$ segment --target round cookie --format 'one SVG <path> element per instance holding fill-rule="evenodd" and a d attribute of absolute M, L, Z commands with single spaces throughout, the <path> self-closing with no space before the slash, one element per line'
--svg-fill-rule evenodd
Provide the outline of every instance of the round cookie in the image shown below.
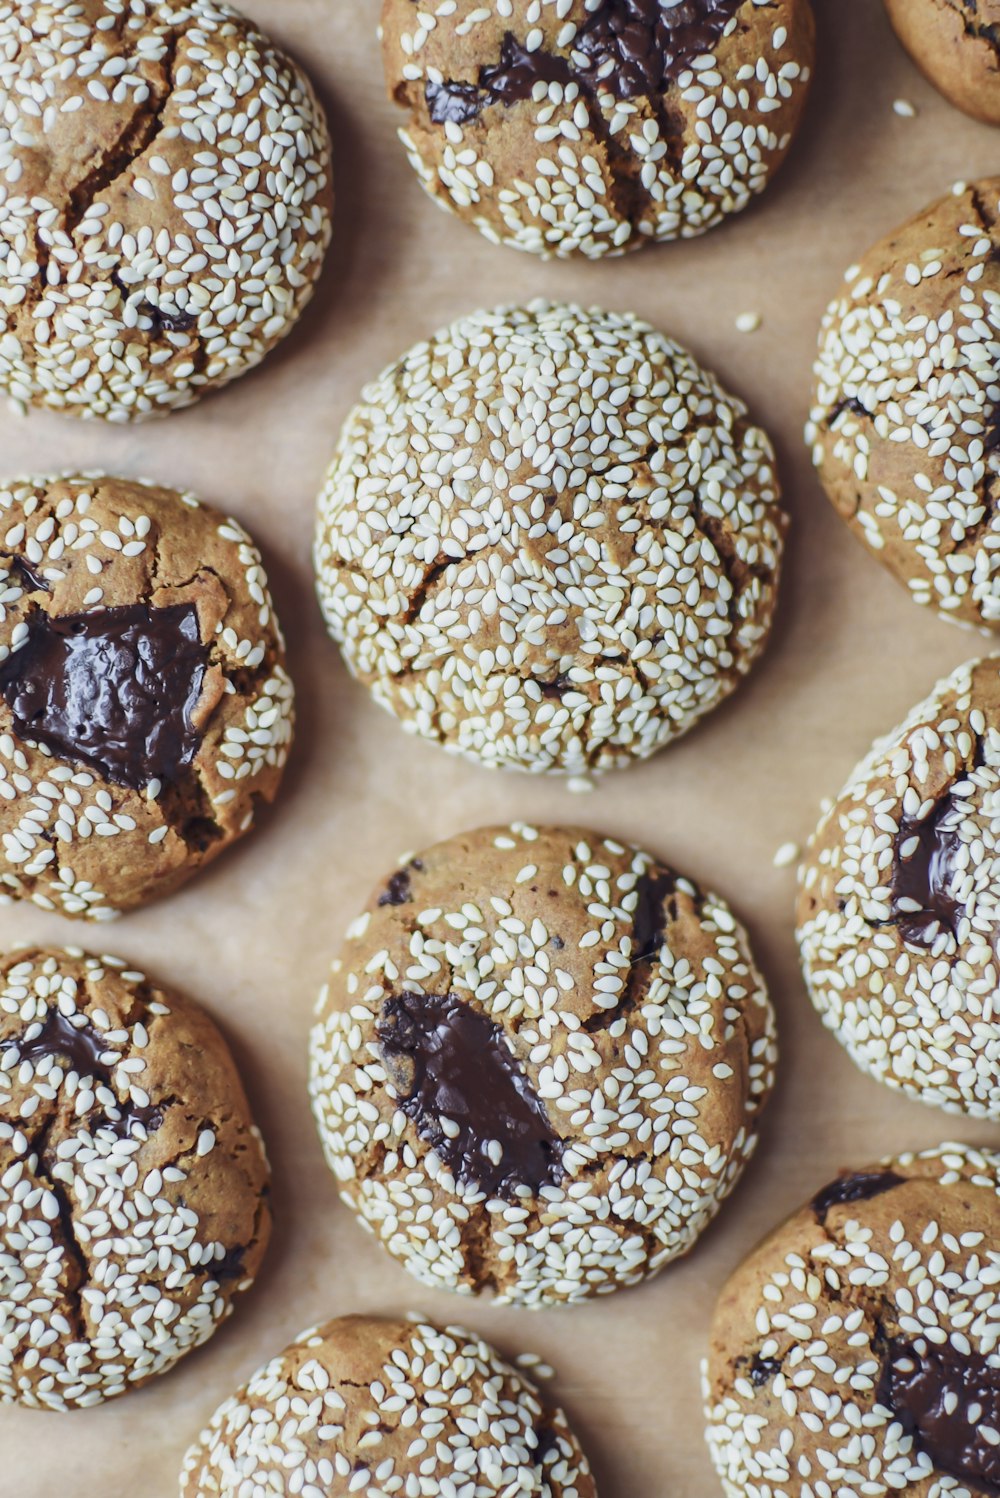
<path fill-rule="evenodd" d="M 958 188 L 882 241 L 849 270 L 843 290 L 824 316 L 807 437 L 821 482 L 837 511 L 915 600 L 965 624 L 1000 629 L 1000 242 L 1000 177 Z"/>
<path fill-rule="evenodd" d="M 329 137 L 323 115 L 305 75 L 244 17 L 218 0 L 165 4 L 160 0 L 77 0 L 68 16 L 64 0 L 0 8 L 0 106 L 0 385 L 18 402 L 122 423 L 182 407 L 254 367 L 291 328 L 311 295 L 331 234 L 332 199 Z"/>
<path fill-rule="evenodd" d="M 248 1494 L 285 1493 L 286 1474 L 293 1469 L 307 1498 L 339 1498 L 349 1492 L 364 1498 L 393 1494 L 448 1498 L 597 1498 L 589 1466 L 561 1410 L 549 1406 L 538 1390 L 482 1340 L 458 1328 L 443 1329 L 418 1321 L 346 1316 L 304 1333 L 217 1410 L 211 1423 L 185 1457 L 180 1498 L 248 1498 Z"/>
<path fill-rule="evenodd" d="M 957 108 L 987 123 L 1000 124 L 1000 0 L 885 0 L 887 13 L 899 39 L 931 83 Z"/>
<path fill-rule="evenodd" d="M 960 1145 L 945 1145 L 918 1155 L 908 1154 L 836 1180 L 768 1237 L 731 1277 L 716 1307 L 706 1374 L 708 1440 L 727 1498 L 889 1498 L 901 1493 L 920 1498 L 980 1498 L 1000 1485 L 1000 1357 L 997 1350 L 1000 1212 L 999 1156 Z"/>
<path fill-rule="evenodd" d="M 0 899 L 27 898 L 68 915 L 104 920 L 175 888 L 250 829 L 257 804 L 274 799 L 290 744 L 293 692 L 259 554 L 239 524 L 186 495 L 134 481 L 94 475 L 20 480 L 0 489 Z"/>
<path fill-rule="evenodd" d="M 185 998 L 162 990 L 115 958 L 31 948 L 0 959 L 0 1401 L 54 1410 L 89 1407 L 144 1384 L 208 1339 L 255 1279 L 271 1233 L 266 1156 L 229 1050 L 207 1014 Z"/>
<path fill-rule="evenodd" d="M 514 827 L 459 835 L 408 861 L 380 887 L 352 928 L 321 1002 L 311 1042 L 311 1094 L 324 1149 L 345 1200 L 393 1255 L 423 1283 L 468 1294 L 492 1289 L 500 1299 L 529 1306 L 578 1302 L 643 1280 L 690 1249 L 735 1184 L 756 1143 L 758 1118 L 774 1084 L 774 1016 L 741 926 L 722 902 L 639 850 L 581 830 Z"/>
<path fill-rule="evenodd" d="M 1000 974 L 996 937 L 1000 908 L 1000 656 L 968 663 L 940 682 L 900 727 L 876 743 L 822 819 L 800 871 L 798 935 L 808 989 L 824 1021 L 864 1071 L 913 1098 L 977 1118 L 1000 1120 L 1000 1020 L 996 1000 Z"/>
<path fill-rule="evenodd" d="M 489 765 L 580 774 L 626 765 L 678 737 L 734 689 L 766 644 L 774 607 L 785 527 L 770 441 L 735 400 L 680 347 L 634 317 L 541 302 L 474 314 L 414 348 L 366 389 L 346 424 L 320 501 L 315 556 L 322 610 L 351 670 L 407 728 Z"/>
<path fill-rule="evenodd" d="M 425 190 L 440 204 L 480 229 L 489 239 L 546 256 L 618 254 L 649 242 L 697 236 L 748 205 L 765 187 L 785 157 L 802 115 L 815 52 L 814 23 L 809 0 L 492 0 L 421 9 L 408 0 L 383 0 L 382 29 L 384 64 L 389 95 L 409 113 L 401 137 Z"/>

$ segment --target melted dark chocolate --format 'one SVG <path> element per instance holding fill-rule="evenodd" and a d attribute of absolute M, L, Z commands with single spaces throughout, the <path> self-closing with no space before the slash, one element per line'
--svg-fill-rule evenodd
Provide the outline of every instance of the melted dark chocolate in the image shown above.
<path fill-rule="evenodd" d="M 94 767 L 107 781 L 141 790 L 153 779 L 170 782 L 193 760 L 202 739 L 193 723 L 193 714 L 201 692 L 209 655 L 201 641 L 196 608 L 188 603 L 158 608 L 140 604 L 55 618 L 37 610 L 28 616 L 28 641 L 0 666 L 0 692 L 12 711 L 15 730 L 20 737 L 38 742 L 58 756 Z"/>
<path fill-rule="evenodd" d="M 140 1139 L 139 1128 L 144 1129 L 147 1136 L 156 1133 L 162 1126 L 164 1119 L 164 1113 L 162 1109 L 154 1105 L 143 1107 L 131 1104 L 126 1104 L 119 1107 L 119 1116 L 115 1118 L 105 1117 L 94 1132 L 109 1131 L 119 1138 Z"/>
<path fill-rule="evenodd" d="M 877 1393 L 878 1402 L 892 1412 L 937 1470 L 969 1484 L 976 1492 L 1000 1495 L 1000 1447 L 989 1443 L 982 1431 L 1000 1431 L 1000 1368 L 990 1366 L 980 1355 L 961 1356 L 949 1344 L 943 1347 L 909 1343 L 901 1339 L 890 1340 Z"/>
<path fill-rule="evenodd" d="M 756 1387 L 761 1387 L 772 1380 L 781 1369 L 781 1364 L 778 1360 L 770 1358 L 762 1358 L 758 1353 L 752 1360 L 750 1368 L 750 1381 Z"/>
<path fill-rule="evenodd" d="M 897 835 L 892 892 L 891 915 L 905 941 L 913 945 L 930 947 L 942 930 L 955 935 L 965 906 L 952 895 L 957 869 L 956 863 L 962 844 L 959 829 L 965 813 L 951 795 L 946 795 L 923 822 L 903 820 Z M 903 858 L 900 850 L 913 838 L 917 846 Z M 903 899 L 917 903 L 916 911 L 900 907 Z"/>
<path fill-rule="evenodd" d="M 546 1110 L 507 1045 L 501 1029 L 484 1014 L 456 996 L 406 994 L 386 1000 L 377 1027 L 382 1052 L 402 1109 L 460 1182 L 478 1187 L 489 1195 L 510 1199 L 524 1186 L 536 1195 L 542 1186 L 559 1184 L 563 1176 L 561 1161 L 563 1143 L 551 1127 Z M 492 1161 L 486 1147 L 490 1140 L 497 1141 L 502 1151 L 499 1163 Z M 458 1129 L 451 1137 L 441 1125 L 442 1116 Z"/>
<path fill-rule="evenodd" d="M 211 1265 L 201 1265 L 202 1271 L 207 1277 L 222 1283 L 240 1278 L 244 1272 L 245 1247 L 238 1246 L 228 1250 L 221 1258 L 217 1258 Z"/>
<path fill-rule="evenodd" d="M 631 960 L 632 965 L 658 958 L 664 941 L 667 918 L 665 908 L 666 901 L 675 893 L 676 884 L 673 875 L 666 872 L 646 874 L 637 882 L 638 899 L 633 915 L 632 949 Z"/>
<path fill-rule="evenodd" d="M 49 584 L 33 566 L 22 556 L 14 556 L 6 558 L 9 563 L 9 570 L 11 575 L 17 575 L 28 592 L 50 592 Z"/>
<path fill-rule="evenodd" d="M 99 1059 L 108 1048 L 99 1032 L 87 1022 L 80 1026 L 75 1025 L 57 1009 L 49 1009 L 38 1033 L 30 1039 L 8 1040 L 0 1043 L 0 1049 L 16 1049 L 19 1060 L 35 1063 L 48 1056 L 67 1062 L 66 1071 L 72 1070 L 82 1077 L 89 1076 L 104 1085 L 110 1084 L 110 1069 Z"/>
<path fill-rule="evenodd" d="M 842 1175 L 812 1198 L 811 1206 L 818 1217 L 823 1218 L 833 1207 L 872 1199 L 903 1184 L 906 1179 L 891 1171 L 874 1171 Z"/>

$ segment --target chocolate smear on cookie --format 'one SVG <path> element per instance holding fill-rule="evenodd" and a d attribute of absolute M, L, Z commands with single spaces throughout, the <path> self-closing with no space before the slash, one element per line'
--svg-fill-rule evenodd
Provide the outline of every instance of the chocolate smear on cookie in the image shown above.
<path fill-rule="evenodd" d="M 937 1470 L 970 1485 L 974 1491 L 992 1495 L 1000 1494 L 1000 1367 L 980 1356 L 959 1354 L 950 1343 L 939 1347 L 920 1341 L 912 1343 L 900 1338 L 890 1339 L 877 1392 L 878 1402 L 892 1413 Z"/>
<path fill-rule="evenodd" d="M 872 1199 L 903 1184 L 906 1179 L 891 1170 L 862 1172 L 842 1175 L 812 1198 L 811 1207 L 822 1220 L 833 1207 Z"/>
<path fill-rule="evenodd" d="M 923 821 L 902 819 L 897 837 L 892 884 L 891 916 L 905 941 L 913 945 L 931 947 L 942 930 L 955 936 L 966 905 L 954 895 L 959 858 L 963 845 L 960 833 L 961 824 L 967 812 L 951 794 L 944 797 Z"/>

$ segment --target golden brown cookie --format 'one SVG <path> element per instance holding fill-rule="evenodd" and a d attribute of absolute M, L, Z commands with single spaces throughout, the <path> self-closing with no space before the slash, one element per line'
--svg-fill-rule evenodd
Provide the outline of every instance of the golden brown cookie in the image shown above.
<path fill-rule="evenodd" d="M 379 1498 L 390 1494 L 443 1498 L 597 1498 L 589 1466 L 563 1414 L 485 1342 L 457 1328 L 442 1329 L 417 1320 L 393 1321 L 350 1315 L 304 1333 L 217 1410 L 210 1425 L 185 1457 L 180 1498 L 247 1498 L 251 1494 L 303 1493 L 308 1498 Z M 298 1486 L 287 1486 L 291 1471 Z"/>
<path fill-rule="evenodd" d="M 746 207 L 781 165 L 800 120 L 814 58 L 814 21 L 808 0 L 487 0 L 416 7 L 411 0 L 384 0 L 382 18 L 384 64 L 389 93 L 410 117 L 400 135 L 424 188 L 437 202 L 476 226 L 490 239 L 547 256 L 619 254 L 648 242 L 695 236 Z"/>
<path fill-rule="evenodd" d="M 102 920 L 171 891 L 250 829 L 257 804 L 274 799 L 290 744 L 293 691 L 259 553 L 239 524 L 186 495 L 134 481 L 96 475 L 20 480 L 0 489 L 0 898 L 26 898 L 69 915 Z"/>
<path fill-rule="evenodd" d="M 332 230 L 330 143 L 323 115 L 305 75 L 236 10 L 214 0 L 167 4 L 159 0 L 31 0 L 0 7 L 0 384 L 16 401 L 81 416 L 129 422 L 185 405 L 252 368 L 289 331 L 312 293 Z"/>
<path fill-rule="evenodd" d="M 527 1306 L 576 1302 L 639 1282 L 690 1249 L 736 1183 L 756 1143 L 759 1116 L 774 1083 L 774 1017 L 744 931 L 725 904 L 643 852 L 580 829 L 535 829 L 520 825 L 459 835 L 411 859 L 378 888 L 351 930 L 322 999 L 311 1045 L 311 1094 L 325 1151 L 346 1203 L 421 1282 L 467 1294 L 486 1290 Z"/>
<path fill-rule="evenodd" d="M 907 1155 L 840 1177 L 766 1239 L 731 1277 L 716 1307 L 706 1375 L 709 1447 L 728 1498 L 896 1498 L 981 1498 L 1000 1489 L 1000 1359 L 997 1352 L 1000 1267 L 1000 1156 L 958 1144 Z"/>
<path fill-rule="evenodd" d="M 987 123 L 1000 124 L 1000 0 L 885 0 L 888 15 L 899 39 L 932 84 L 958 108 Z"/>
<path fill-rule="evenodd" d="M 209 1338 L 259 1271 L 270 1232 L 267 1161 L 234 1064 L 223 1038 L 200 1007 L 165 991 L 115 958 L 31 948 L 0 959 L 0 1400 L 54 1410 L 88 1407 L 142 1385 Z"/>

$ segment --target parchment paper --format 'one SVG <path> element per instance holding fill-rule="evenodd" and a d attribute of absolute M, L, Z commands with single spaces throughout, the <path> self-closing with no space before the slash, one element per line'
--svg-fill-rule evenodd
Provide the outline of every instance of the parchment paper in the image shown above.
<path fill-rule="evenodd" d="M 793 872 L 772 867 L 779 843 L 806 840 L 822 797 L 835 793 L 874 735 L 894 725 L 939 676 L 986 647 L 916 606 L 846 532 L 817 487 L 801 440 L 818 321 L 844 270 L 871 242 L 952 185 L 1000 167 L 1000 134 L 966 120 L 927 87 L 894 41 L 877 0 L 818 0 L 820 65 L 805 127 L 781 176 L 757 207 L 705 239 L 598 265 L 546 265 L 489 244 L 424 199 L 395 139 L 396 113 L 383 97 L 373 0 L 246 0 L 246 8 L 308 67 L 328 108 L 337 144 L 338 208 L 335 245 L 316 300 L 295 335 L 254 375 L 185 413 L 129 431 L 0 410 L 0 462 L 5 473 L 96 467 L 189 487 L 241 517 L 263 546 L 288 636 L 300 703 L 298 746 L 278 805 L 250 840 L 176 898 L 98 930 L 25 906 L 0 910 L 0 941 L 74 942 L 116 952 L 206 1003 L 232 1041 L 268 1142 L 275 1173 L 276 1237 L 261 1280 L 213 1342 L 145 1390 L 98 1409 L 64 1416 L 0 1409 L 0 1498 L 171 1498 L 183 1450 L 224 1396 L 305 1326 L 341 1312 L 416 1309 L 479 1329 L 512 1356 L 530 1348 L 550 1362 L 596 1468 L 602 1498 L 712 1498 L 719 1491 L 702 1442 L 698 1368 L 714 1298 L 726 1275 L 763 1232 L 844 1166 L 950 1138 L 1000 1142 L 1000 1130 L 965 1123 L 895 1097 L 858 1074 L 810 1009 L 798 969 L 792 933 Z M 578 1309 L 529 1314 L 423 1290 L 366 1237 L 336 1197 L 305 1102 L 306 1040 L 315 995 L 344 928 L 366 893 L 401 854 L 471 825 L 514 818 L 576 821 L 640 841 L 727 896 L 749 925 L 780 1015 L 781 1077 L 754 1166 L 694 1253 L 650 1284 Z M 340 423 L 363 381 L 434 327 L 476 306 L 540 293 L 636 311 L 684 341 L 750 403 L 777 441 L 793 529 L 778 623 L 768 655 L 736 698 L 678 746 L 580 796 L 557 781 L 491 774 L 409 738 L 349 680 L 314 604 L 309 557 L 313 503 Z M 756 334 L 737 333 L 734 318 L 753 309 L 764 319 Z M 915 119 L 893 113 L 897 97 L 914 103 Z"/>

